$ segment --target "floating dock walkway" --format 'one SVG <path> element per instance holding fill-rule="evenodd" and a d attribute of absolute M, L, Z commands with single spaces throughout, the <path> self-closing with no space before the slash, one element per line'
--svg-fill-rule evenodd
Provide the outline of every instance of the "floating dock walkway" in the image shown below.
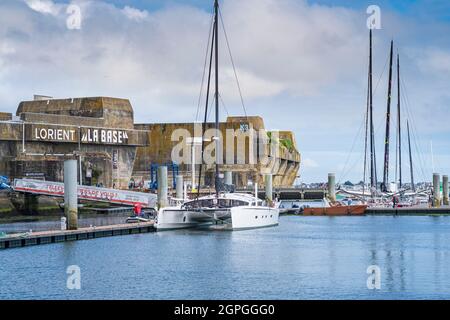
<path fill-rule="evenodd" d="M 422 216 L 431 215 L 450 215 L 450 206 L 446 206 L 444 207 L 438 207 L 434 208 L 424 207 L 419 207 L 413 208 L 415 207 L 395 208 L 370 208 L 366 209 L 365 214 L 368 215 L 418 215 Z"/>
<path fill-rule="evenodd" d="M 77 230 L 55 231 L 32 232 L 32 233 L 15 234 L 0 238 L 0 249 L 16 248 L 30 246 L 49 244 L 69 241 L 84 240 L 107 237 L 126 235 L 144 233 L 155 232 L 154 221 L 148 222 L 103 226 L 95 227 L 81 228 Z"/>

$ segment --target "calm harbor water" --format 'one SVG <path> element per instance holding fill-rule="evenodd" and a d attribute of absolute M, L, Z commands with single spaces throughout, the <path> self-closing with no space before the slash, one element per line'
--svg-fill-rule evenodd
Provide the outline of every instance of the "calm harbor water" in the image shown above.
<path fill-rule="evenodd" d="M 369 216 L 365 217 L 281 217 L 280 227 L 236 232 L 188 230 L 124 236 L 0 251 L 0 299 L 425 299 L 450 299 L 450 217 L 416 217 Z M 70 265 L 78 265 L 81 269 L 81 290 L 69 290 L 66 286 L 66 268 Z M 367 268 L 371 265 L 378 265 L 381 270 L 381 290 L 371 290 L 367 288 Z"/>

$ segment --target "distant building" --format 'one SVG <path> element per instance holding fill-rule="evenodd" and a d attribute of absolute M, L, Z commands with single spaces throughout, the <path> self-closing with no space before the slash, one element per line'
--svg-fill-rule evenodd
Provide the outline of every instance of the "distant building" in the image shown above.
<path fill-rule="evenodd" d="M 0 175 L 5 175 L 13 179 L 25 177 L 58 181 L 63 180 L 63 161 L 65 156 L 76 154 L 81 163 L 80 171 L 83 184 L 93 184 L 100 183 L 108 187 L 127 188 L 131 179 L 135 181 L 148 181 L 150 177 L 150 164 L 166 164 L 172 162 L 172 150 L 180 141 L 172 141 L 172 135 L 176 129 L 184 129 L 192 135 L 192 141 L 201 140 L 201 132 L 194 132 L 194 123 L 151 124 L 134 124 L 133 108 L 128 100 L 104 97 L 57 99 L 37 95 L 34 101 L 25 101 L 20 103 L 15 117 L 9 113 L 0 113 Z M 278 138 L 284 143 L 277 150 L 275 164 L 265 165 L 261 163 L 261 150 L 253 150 L 257 160 L 252 164 L 246 162 L 242 164 L 227 162 L 227 153 L 223 154 L 224 164 L 220 166 L 220 172 L 232 171 L 234 183 L 239 187 L 246 186 L 255 182 L 263 184 L 263 173 L 273 173 L 275 186 L 291 186 L 297 177 L 300 164 L 300 155 L 296 148 L 294 135 L 287 131 L 281 131 Z M 265 128 L 261 117 L 229 117 L 226 122 L 220 124 L 225 144 L 227 137 L 227 129 L 245 132 L 250 129 L 260 130 Z M 186 181 L 190 181 L 192 165 L 188 163 L 179 163 L 180 173 L 185 176 Z M 240 147 L 236 138 L 233 148 L 237 159 L 238 148 L 249 156 L 250 138 Z M 201 184 L 210 184 L 214 166 L 204 165 L 202 169 L 207 173 Z M 206 126 L 211 129 L 213 123 Z M 198 159 L 200 151 L 196 151 Z M 195 169 L 200 169 L 198 164 Z"/>

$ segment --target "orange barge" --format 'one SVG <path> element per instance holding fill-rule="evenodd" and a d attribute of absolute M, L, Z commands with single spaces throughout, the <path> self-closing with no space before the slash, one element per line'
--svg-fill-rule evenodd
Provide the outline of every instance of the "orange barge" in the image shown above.
<path fill-rule="evenodd" d="M 318 208 L 304 208 L 303 213 L 304 216 L 360 216 L 364 215 L 368 205 L 334 205 L 334 206 Z"/>

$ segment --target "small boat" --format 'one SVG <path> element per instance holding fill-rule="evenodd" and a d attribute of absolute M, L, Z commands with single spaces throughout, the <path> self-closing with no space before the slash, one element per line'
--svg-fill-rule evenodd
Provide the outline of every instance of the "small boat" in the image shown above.
<path fill-rule="evenodd" d="M 329 206 L 328 202 L 324 199 L 319 201 L 315 200 L 314 201 L 310 200 L 282 200 L 275 203 L 275 208 L 279 209 L 280 215 L 302 215 L 304 209 L 312 207 L 316 208 L 320 208 L 325 206 Z"/>
<path fill-rule="evenodd" d="M 336 204 L 338 205 L 333 205 L 329 207 L 313 208 L 303 208 L 303 216 L 360 216 L 364 215 L 366 208 L 367 210 L 367 205 L 348 205 Z"/>
<path fill-rule="evenodd" d="M 156 211 L 152 210 L 150 212 L 146 211 L 143 211 L 142 214 L 138 215 L 133 215 L 129 217 L 126 219 L 126 223 L 134 223 L 149 222 L 153 220 L 156 215 Z"/>
<path fill-rule="evenodd" d="M 126 223 L 132 223 L 149 222 L 150 220 L 150 219 L 140 216 L 131 216 L 126 219 Z"/>

